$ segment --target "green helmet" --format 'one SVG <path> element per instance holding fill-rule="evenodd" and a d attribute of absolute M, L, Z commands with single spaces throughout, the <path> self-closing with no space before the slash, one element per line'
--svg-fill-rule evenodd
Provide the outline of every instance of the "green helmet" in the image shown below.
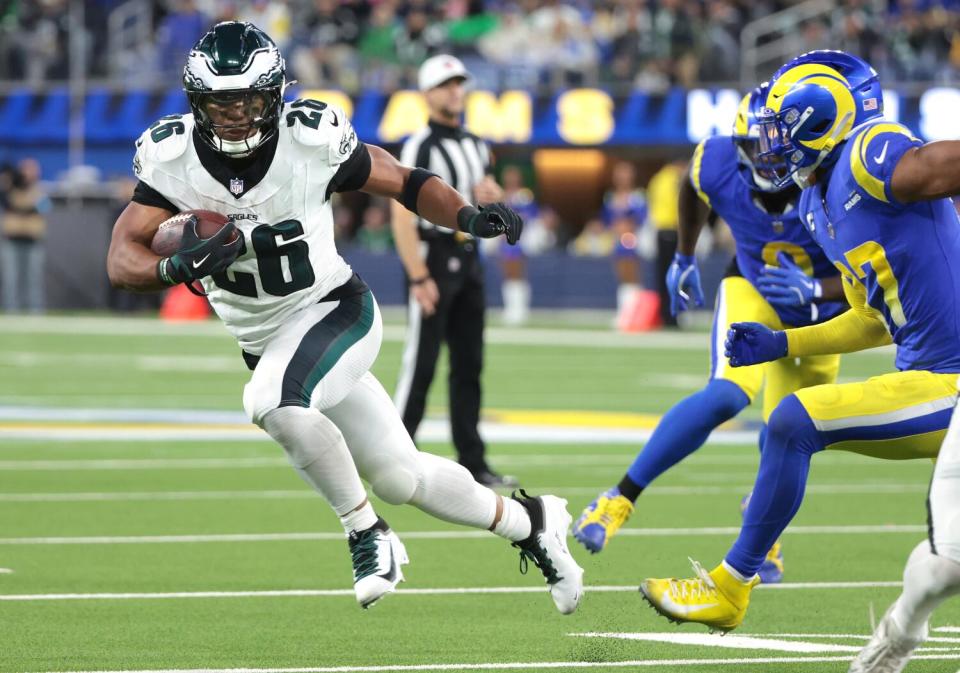
<path fill-rule="evenodd" d="M 232 157 L 247 156 L 277 132 L 286 82 L 284 61 L 277 46 L 269 36 L 251 23 L 230 21 L 217 24 L 197 42 L 188 56 L 183 75 L 184 86 L 200 137 L 216 151 Z"/>

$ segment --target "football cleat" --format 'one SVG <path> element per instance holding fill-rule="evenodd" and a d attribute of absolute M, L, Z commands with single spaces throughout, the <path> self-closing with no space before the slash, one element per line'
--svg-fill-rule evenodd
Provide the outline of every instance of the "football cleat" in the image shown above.
<path fill-rule="evenodd" d="M 520 550 L 520 572 L 526 574 L 529 561 L 540 569 L 545 578 L 555 605 L 562 614 L 571 614 L 576 610 L 583 596 L 583 570 L 572 557 L 567 546 L 566 537 L 572 518 L 566 509 L 567 501 L 554 496 L 530 497 L 522 489 L 519 497 L 513 496 L 528 512 L 531 522 L 531 535 L 524 540 L 512 544 Z"/>
<path fill-rule="evenodd" d="M 592 553 L 600 552 L 628 519 L 634 509 L 634 505 L 625 497 L 621 495 L 617 487 L 613 487 L 600 495 L 586 507 L 574 526 L 573 531 L 574 538 Z"/>
<path fill-rule="evenodd" d="M 749 601 L 750 592 L 760 579 L 756 576 L 747 582 L 742 582 L 733 576 L 722 564 L 709 573 L 697 562 L 690 559 L 696 576 L 690 579 L 645 579 L 639 588 L 644 598 L 659 614 L 676 623 L 691 622 L 704 624 L 714 631 L 726 632 L 736 628 L 742 623 Z"/>
<path fill-rule="evenodd" d="M 783 581 L 784 565 L 781 541 L 777 540 L 768 552 L 765 559 L 758 572 L 762 584 L 775 584 Z M 744 514 L 750 501 L 752 493 L 748 493 L 742 500 L 740 506 L 741 517 Z"/>
<path fill-rule="evenodd" d="M 401 566 L 410 562 L 404 546 L 397 535 L 391 530 L 383 519 L 379 518 L 374 526 L 366 530 L 351 532 L 347 538 L 352 558 L 355 594 L 358 602 L 365 610 L 385 595 L 394 591 L 398 583 L 404 580 Z"/>
<path fill-rule="evenodd" d="M 904 670 L 914 651 L 926 638 L 916 639 L 908 638 L 901 630 L 892 618 L 893 605 L 891 606 L 877 627 L 868 643 L 854 659 L 848 669 L 849 673 L 899 673 Z"/>

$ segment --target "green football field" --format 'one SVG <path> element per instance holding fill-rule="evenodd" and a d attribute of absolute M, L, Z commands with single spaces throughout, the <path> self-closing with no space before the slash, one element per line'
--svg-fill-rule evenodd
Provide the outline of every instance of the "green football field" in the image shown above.
<path fill-rule="evenodd" d="M 587 594 L 576 615 L 557 614 L 536 569 L 521 576 L 516 551 L 493 535 L 446 525 L 415 510 L 374 503 L 405 542 L 411 558 L 401 590 L 365 612 L 352 596 L 349 554 L 336 518 L 287 466 L 281 450 L 243 422 L 239 397 L 247 375 L 234 343 L 217 324 L 168 325 L 150 320 L 67 316 L 46 318 L 0 318 L 0 671 L 151 671 L 243 669 L 253 672 L 468 671 L 587 670 L 841 672 L 896 594 L 905 557 L 925 533 L 925 494 L 932 467 L 928 461 L 883 462 L 843 453 L 815 456 L 806 499 L 784 541 L 786 584 L 756 590 L 744 627 L 723 638 L 695 625 L 673 626 L 643 604 L 635 587 L 646 576 L 690 576 L 689 556 L 712 568 L 737 535 L 739 499 L 751 488 L 758 460 L 751 434 L 760 416 L 756 407 L 648 490 L 624 531 L 597 557 L 571 545 L 586 574 Z M 599 491 L 616 482 L 648 434 L 651 418 L 702 385 L 708 364 L 707 333 L 623 336 L 604 329 L 544 324 L 523 330 L 490 329 L 484 387 L 491 460 L 502 471 L 516 474 L 531 493 L 554 493 L 568 499 L 574 516 Z M 935 615 L 933 636 L 907 671 L 933 673 L 960 669 L 960 600 Z M 430 440 L 421 448 L 448 456 L 452 448 L 443 438 L 445 388 L 442 373 L 430 399 Z M 851 380 L 891 370 L 891 350 L 846 357 L 840 377 Z M 402 324 L 391 324 L 375 372 L 391 391 L 400 359 Z"/>

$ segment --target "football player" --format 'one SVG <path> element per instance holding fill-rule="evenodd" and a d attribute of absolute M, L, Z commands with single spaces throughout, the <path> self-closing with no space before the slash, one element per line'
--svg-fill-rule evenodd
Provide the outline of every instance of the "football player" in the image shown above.
<path fill-rule="evenodd" d="M 689 302 L 704 304 L 694 250 L 708 208 L 728 222 L 736 243 L 736 254 L 720 287 L 714 317 L 710 377 L 706 387 L 670 408 L 618 485 L 599 495 L 585 510 L 574 526 L 574 535 L 589 551 L 600 552 L 629 516 L 639 495 L 655 478 L 698 449 L 716 427 L 740 413 L 764 387 L 763 416 L 765 421 L 782 398 L 803 387 L 834 382 L 840 364 L 838 355 L 816 355 L 746 368 L 731 368 L 723 352 L 723 338 L 732 322 L 757 321 L 776 329 L 814 324 L 839 314 L 844 308 L 839 274 L 798 219 L 796 205 L 799 188 L 775 183 L 777 168 L 758 163 L 759 130 L 756 117 L 767 96 L 766 83 L 743 98 L 737 113 L 732 136 L 715 136 L 700 143 L 693 154 L 689 179 L 682 184 L 679 200 L 680 223 L 678 249 L 666 279 L 673 314 L 686 309 Z M 774 583 L 782 579 L 783 561 L 779 542 L 772 545 L 760 573 L 764 583 Z"/>
<path fill-rule="evenodd" d="M 161 118 L 138 138 L 134 168 L 140 180 L 133 199 L 116 222 L 106 265 L 113 285 L 145 292 L 199 280 L 215 312 L 238 341 L 251 374 L 242 398 L 248 416 L 282 446 L 292 466 L 335 510 L 348 536 L 357 602 L 366 608 L 397 586 L 408 558 L 402 542 L 369 503 L 361 478 L 388 504 L 411 504 L 442 520 L 492 531 L 517 545 L 524 563 L 530 560 L 543 572 L 558 610 L 573 613 L 582 597 L 582 573 L 564 542 L 570 519 L 563 500 L 552 496 L 504 498 L 475 482 L 467 470 L 453 461 L 416 451 L 389 396 L 369 370 L 380 348 L 382 333 L 380 313 L 370 290 L 335 251 L 331 198 L 334 192 L 360 190 L 393 198 L 432 221 L 485 238 L 504 234 L 513 245 L 521 233 L 522 219 L 502 203 L 475 209 L 433 173 L 403 166 L 383 149 L 360 142 L 343 109 L 313 99 L 284 103 L 285 63 L 273 40 L 249 22 L 218 23 L 189 53 L 183 79 L 191 113 Z M 179 252 L 163 259 L 151 252 L 150 243 L 161 222 L 180 211 L 203 209 L 225 214 L 231 222 L 209 239 L 198 239 L 194 223 L 186 228 Z"/>
<path fill-rule="evenodd" d="M 844 353 L 891 343 L 897 344 L 896 372 L 857 383 L 820 385 L 788 395 L 770 415 L 758 475 L 739 537 L 721 564 L 708 573 L 696 563 L 694 579 L 647 579 L 640 590 L 660 613 L 674 620 L 698 622 L 726 631 L 741 624 L 765 554 L 801 506 L 811 455 L 829 448 L 886 458 L 901 459 L 937 456 L 956 402 L 960 354 L 960 221 L 949 197 L 960 192 L 960 142 L 922 143 L 901 125 L 883 120 L 879 79 L 867 63 L 841 52 L 819 51 L 799 56 L 775 73 L 760 118 L 762 156 L 786 162 L 786 173 L 777 183 L 793 180 L 802 187 L 799 208 L 801 219 L 841 273 L 850 310 L 823 324 L 779 331 L 757 323 L 732 324 L 725 349 L 733 367 L 817 354 Z M 934 515 L 931 539 L 919 546 L 909 562 L 935 592 L 960 580 L 960 539 L 956 525 L 946 513 Z M 920 592 L 885 616 L 877 635 L 891 658 L 867 671 L 899 671 L 905 661 L 896 660 L 924 636 L 929 605 Z"/>

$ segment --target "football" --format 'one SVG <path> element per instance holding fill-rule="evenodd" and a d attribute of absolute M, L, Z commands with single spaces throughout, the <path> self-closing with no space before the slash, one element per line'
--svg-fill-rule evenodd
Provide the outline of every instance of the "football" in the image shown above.
<path fill-rule="evenodd" d="M 175 254 L 179 249 L 185 225 L 191 215 L 197 215 L 196 233 L 202 240 L 212 237 L 225 225 L 229 222 L 228 218 L 221 214 L 206 210 L 188 210 L 175 215 L 161 223 L 151 242 L 151 250 L 156 254 L 165 257 Z M 224 243 L 234 242 L 239 234 L 235 232 L 233 237 Z"/>

